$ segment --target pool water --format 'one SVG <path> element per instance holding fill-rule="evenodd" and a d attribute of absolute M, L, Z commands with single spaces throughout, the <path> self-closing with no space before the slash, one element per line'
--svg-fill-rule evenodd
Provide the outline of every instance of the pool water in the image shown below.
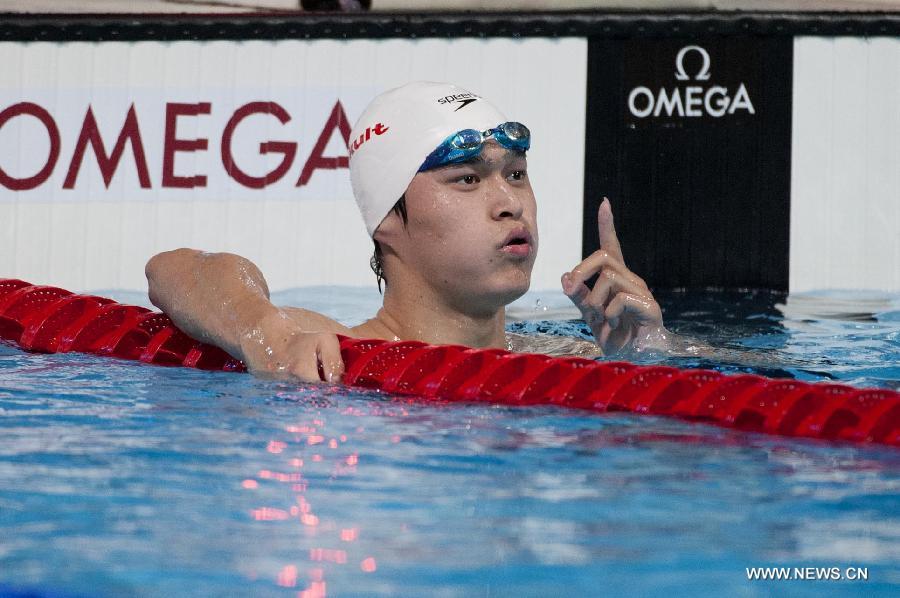
<path fill-rule="evenodd" d="M 900 450 L 772 437 L 663 418 L 618 414 L 600 415 L 549 407 L 510 408 L 485 405 L 434 405 L 373 392 L 262 380 L 247 375 L 164 368 L 81 355 L 36 355 L 0 344 L 0 595 L 109 596 L 617 596 L 897 595 L 900 585 Z M 900 389 L 900 296 L 844 293 L 791 296 L 751 292 L 660 295 L 668 328 L 717 348 L 706 356 L 634 355 L 640 361 Z M 510 331 L 586 334 L 561 294 L 533 292 L 510 308 Z M 307 305 L 354 324 L 373 312 L 379 296 L 355 289 L 305 289 L 276 295 L 278 302 Z M 865 567 L 868 581 L 750 581 L 747 567 Z M 139 296 L 119 293 L 120 301 L 147 301 Z"/>

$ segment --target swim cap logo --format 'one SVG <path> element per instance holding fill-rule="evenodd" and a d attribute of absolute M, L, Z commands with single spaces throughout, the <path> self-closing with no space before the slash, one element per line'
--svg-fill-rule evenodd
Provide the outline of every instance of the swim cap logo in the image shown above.
<path fill-rule="evenodd" d="M 378 122 L 374 126 L 365 128 L 365 131 L 360 134 L 358 138 L 352 141 L 348 146 L 349 155 L 351 156 L 364 144 L 371 139 L 372 134 L 379 136 L 382 135 L 388 131 L 390 127 Z"/>
<path fill-rule="evenodd" d="M 707 88 L 701 85 L 689 85 L 667 89 L 661 86 L 656 94 L 647 86 L 638 86 L 632 89 L 628 96 L 628 107 L 632 115 L 639 118 L 656 117 L 700 117 L 708 115 L 714 118 L 720 118 L 726 115 L 733 115 L 740 110 L 746 111 L 749 115 L 755 115 L 755 109 L 750 98 L 745 83 L 741 82 L 733 95 L 728 88 L 717 84 Z M 675 80 L 686 82 L 690 81 L 703 82 L 710 80 L 711 57 L 705 48 L 695 45 L 688 45 L 680 49 L 675 58 Z M 685 57 L 693 53 L 699 54 L 701 61 L 700 68 L 692 78 L 687 72 L 685 65 Z"/>
<path fill-rule="evenodd" d="M 457 106 L 454 110 L 454 112 L 459 111 L 461 109 L 478 100 L 481 97 L 469 92 L 459 94 L 454 94 L 442 97 L 437 100 L 438 103 L 444 105 L 452 105 L 456 104 Z"/>

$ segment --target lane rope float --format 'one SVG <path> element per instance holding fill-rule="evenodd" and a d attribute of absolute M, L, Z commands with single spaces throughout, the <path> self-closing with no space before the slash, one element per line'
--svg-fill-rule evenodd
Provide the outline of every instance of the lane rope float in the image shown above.
<path fill-rule="evenodd" d="M 345 367 L 344 384 L 434 400 L 515 405 L 552 405 L 602 412 L 613 411 L 671 416 L 768 434 L 900 446 L 900 393 L 885 389 L 861 389 L 844 385 L 769 378 L 752 374 L 728 375 L 716 371 L 588 360 L 583 358 L 516 353 L 497 349 L 476 349 L 454 345 L 430 345 L 416 341 L 392 341 L 339 337 Z M 238 372 L 245 371 L 244 365 L 217 347 L 198 342 L 179 330 L 165 314 L 91 295 L 78 295 L 57 287 L 33 285 L 17 279 L 0 279 L 0 339 L 11 341 L 27 351 L 51 353 L 80 352 L 163 365 Z"/>

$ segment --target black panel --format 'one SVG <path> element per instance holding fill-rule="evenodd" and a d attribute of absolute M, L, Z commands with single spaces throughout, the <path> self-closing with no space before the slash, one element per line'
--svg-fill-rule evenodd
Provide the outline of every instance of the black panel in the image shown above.
<path fill-rule="evenodd" d="M 610 197 L 627 264 L 654 288 L 754 288 L 788 289 L 788 259 L 791 127 L 792 39 L 748 37 L 713 37 L 653 40 L 590 40 L 586 134 L 584 256 L 597 249 L 596 212 L 603 195 Z M 705 103 L 687 108 L 687 96 L 704 100 L 708 91 L 720 85 L 730 98 L 741 97 L 731 114 L 712 116 Z M 676 80 L 676 59 L 681 48 L 700 46 L 709 56 L 709 79 L 698 81 L 704 53 L 696 49 L 686 50 L 682 60 L 687 80 Z M 654 113 L 639 117 L 650 105 L 646 90 L 638 92 L 632 110 L 628 95 L 641 86 L 654 96 Z M 721 112 L 722 93 L 717 89 L 710 97 L 709 106 L 714 113 Z M 666 91 L 662 110 L 656 115 L 660 88 Z M 743 83 L 748 101 L 737 93 Z M 682 104 L 672 103 L 676 90 Z"/>
<path fill-rule="evenodd" d="M 329 39 L 417 37 L 533 37 L 588 36 L 596 38 L 648 38 L 717 35 L 759 35 L 772 36 L 815 35 L 887 36 L 900 35 L 900 13 L 848 13 L 708 12 L 593 12 L 497 13 L 353 13 L 349 14 L 291 13 L 208 15 L 108 15 L 46 15 L 0 14 L 0 41 L 81 41 L 303 39 L 325 38 Z"/>

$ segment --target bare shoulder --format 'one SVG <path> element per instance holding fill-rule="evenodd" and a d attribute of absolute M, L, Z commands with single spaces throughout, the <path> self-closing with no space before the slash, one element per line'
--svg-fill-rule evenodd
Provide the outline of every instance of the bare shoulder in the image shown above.
<path fill-rule="evenodd" d="M 281 307 L 280 309 L 297 323 L 304 331 L 311 332 L 327 332 L 349 336 L 355 336 L 352 332 L 350 328 L 322 314 L 309 310 L 297 307 Z"/>

